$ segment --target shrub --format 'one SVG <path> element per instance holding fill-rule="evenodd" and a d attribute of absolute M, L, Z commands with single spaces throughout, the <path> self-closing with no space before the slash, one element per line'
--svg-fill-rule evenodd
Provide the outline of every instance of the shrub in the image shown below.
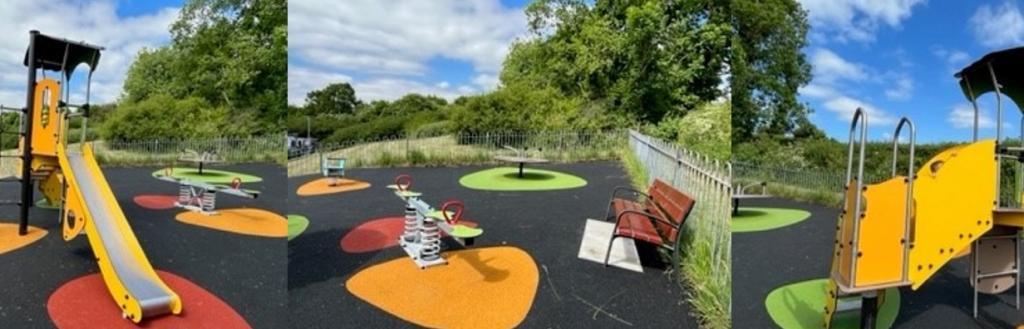
<path fill-rule="evenodd" d="M 219 137 L 245 133 L 246 126 L 235 125 L 246 120 L 234 117 L 229 120 L 230 113 L 226 108 L 214 108 L 202 98 L 190 97 L 179 99 L 163 94 L 159 94 L 138 102 L 122 104 L 113 112 L 102 126 L 101 135 L 104 139 L 113 140 L 191 139 Z"/>

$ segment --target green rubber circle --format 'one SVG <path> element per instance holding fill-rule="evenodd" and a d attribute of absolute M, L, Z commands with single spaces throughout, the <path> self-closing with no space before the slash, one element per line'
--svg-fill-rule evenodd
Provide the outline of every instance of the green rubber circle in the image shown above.
<path fill-rule="evenodd" d="M 309 220 L 305 217 L 300 215 L 295 215 L 291 214 L 287 216 L 288 240 L 291 240 L 299 235 L 306 230 L 309 224 Z"/>
<path fill-rule="evenodd" d="M 204 168 L 203 173 L 199 174 L 198 169 L 194 168 L 174 167 L 170 175 L 175 178 L 203 182 L 211 184 L 230 184 L 237 177 L 244 183 L 252 183 L 261 182 L 262 178 L 256 176 L 222 170 L 208 169 Z M 152 172 L 153 177 L 163 176 L 167 174 L 166 168 Z"/>
<path fill-rule="evenodd" d="M 804 328 L 809 329 L 819 329 L 824 327 L 824 309 L 826 301 L 826 293 L 827 279 L 815 279 L 786 285 L 775 289 L 769 293 L 765 300 L 765 306 L 772 320 L 781 328 L 792 329 Z M 890 328 L 894 323 L 899 311 L 900 299 L 900 291 L 894 287 L 885 290 L 883 304 L 879 307 L 876 322 L 876 328 Z M 849 311 L 837 314 L 833 317 L 831 328 L 840 329 L 851 328 L 859 328 L 860 311 Z"/>
<path fill-rule="evenodd" d="M 47 209 L 58 209 L 60 205 L 56 204 L 50 204 L 45 198 L 38 200 L 35 204 L 36 208 Z"/>
<path fill-rule="evenodd" d="M 738 214 L 732 217 L 731 222 L 732 232 L 753 232 L 769 230 L 784 227 L 798 223 L 810 217 L 810 213 L 806 211 L 797 209 L 769 208 L 740 207 Z"/>
<path fill-rule="evenodd" d="M 460 184 L 467 188 L 479 190 L 508 191 L 535 191 L 569 189 L 582 187 L 587 184 L 586 180 L 576 176 L 555 171 L 526 168 L 522 179 L 518 175 L 518 167 L 500 167 L 475 172 L 464 176 L 459 180 Z"/>

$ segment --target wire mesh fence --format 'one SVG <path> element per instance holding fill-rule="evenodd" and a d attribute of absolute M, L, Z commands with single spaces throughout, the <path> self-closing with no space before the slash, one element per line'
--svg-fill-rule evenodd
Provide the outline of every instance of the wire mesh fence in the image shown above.
<path fill-rule="evenodd" d="M 756 165 L 738 162 L 732 164 L 733 172 L 733 176 L 736 180 L 749 181 L 766 182 L 769 184 L 776 184 L 797 187 L 817 191 L 841 193 L 845 184 L 845 172 L 805 169 L 797 169 L 769 166 Z"/>
<path fill-rule="evenodd" d="M 628 135 L 628 145 L 638 161 L 644 168 L 650 184 L 655 179 L 660 179 L 695 198 L 695 206 L 685 224 L 689 232 L 689 243 L 683 253 L 695 257 L 709 257 L 712 276 L 708 278 L 719 282 L 712 283 L 718 287 L 730 287 L 731 274 L 731 231 L 729 222 L 731 206 L 731 181 L 732 171 L 730 163 L 714 160 L 681 147 L 631 130 Z M 719 291 L 724 306 L 731 308 L 727 292 Z M 705 244 L 709 255 L 703 255 L 701 251 Z"/>
<path fill-rule="evenodd" d="M 216 154 L 219 160 L 224 163 L 269 162 L 284 163 L 285 151 L 284 136 L 271 135 L 248 138 L 223 138 L 203 140 L 163 140 L 141 141 L 116 141 L 112 142 L 100 140 L 92 141 L 98 162 L 104 165 L 120 165 L 124 166 L 145 165 L 173 165 L 186 151 L 205 152 Z M 0 157 L 0 177 L 20 175 L 21 159 L 14 157 Z M 0 154 L 7 156 L 21 155 L 17 149 L 8 149 L 0 152 Z M 72 144 L 67 146 L 71 150 L 78 150 L 80 145 Z"/>
<path fill-rule="evenodd" d="M 495 155 L 510 155 L 519 152 L 532 157 L 541 157 L 555 162 L 612 159 L 625 144 L 625 131 L 605 132 L 546 132 L 523 134 L 493 133 L 487 134 L 460 134 L 429 137 L 412 137 L 400 136 L 319 146 L 310 154 L 291 158 L 288 162 L 288 176 L 310 175 L 319 172 L 321 157 L 346 158 L 346 167 L 382 167 L 404 165 L 453 165 L 493 163 Z"/>
<path fill-rule="evenodd" d="M 184 152 L 190 151 L 215 154 L 220 161 L 228 163 L 255 162 L 283 162 L 285 157 L 285 139 L 283 135 L 270 135 L 248 138 L 222 138 L 202 140 L 163 140 L 141 141 L 95 141 L 96 156 L 101 163 L 119 165 L 169 164 L 178 159 Z"/>

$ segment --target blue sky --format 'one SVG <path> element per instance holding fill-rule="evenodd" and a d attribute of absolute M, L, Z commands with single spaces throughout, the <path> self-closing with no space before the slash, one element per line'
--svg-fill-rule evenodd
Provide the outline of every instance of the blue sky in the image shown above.
<path fill-rule="evenodd" d="M 436 95 L 450 99 L 463 95 L 482 93 L 495 87 L 500 66 L 512 41 L 526 33 L 526 23 L 522 8 L 530 1 L 524 0 L 444 0 L 430 1 L 408 0 L 393 1 L 357 0 L 338 2 L 327 0 L 291 0 L 289 6 L 289 104 L 302 105 L 307 93 L 331 83 L 347 82 L 352 84 L 359 98 L 366 100 L 392 100 L 411 92 Z"/>
<path fill-rule="evenodd" d="M 990 51 L 1024 45 L 1024 16 L 1016 1 L 838 1 L 800 0 L 808 11 L 812 26 L 809 35 L 810 45 L 803 51 L 814 68 L 814 78 L 809 85 L 801 89 L 800 99 L 815 109 L 810 119 L 829 135 L 842 141 L 846 140 L 853 111 L 858 105 L 869 109 L 870 139 L 890 138 L 896 120 L 903 115 L 910 118 L 916 123 L 918 141 L 926 142 L 947 141 L 966 141 L 971 139 L 973 110 L 960 91 L 954 73 Z M 991 93 L 981 97 L 982 125 L 979 136 L 995 137 L 995 98 Z M 1004 135 L 1018 135 L 1020 127 L 1020 112 L 1012 102 L 1004 102 Z"/>

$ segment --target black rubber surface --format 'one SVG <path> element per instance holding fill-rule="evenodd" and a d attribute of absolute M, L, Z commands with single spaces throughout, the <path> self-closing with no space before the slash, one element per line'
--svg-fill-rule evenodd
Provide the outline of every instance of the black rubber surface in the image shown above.
<path fill-rule="evenodd" d="M 457 181 L 461 176 L 487 167 L 371 169 L 352 169 L 346 173 L 351 178 L 370 182 L 372 187 L 364 190 L 310 197 L 299 197 L 294 193 L 298 186 L 317 177 L 308 176 L 289 179 L 289 213 L 307 216 L 310 221 L 309 229 L 289 243 L 289 284 L 290 322 L 294 328 L 381 328 L 406 327 L 410 324 L 354 297 L 342 286 L 347 279 L 362 268 L 388 260 L 407 257 L 399 247 L 393 247 L 379 252 L 348 254 L 340 250 L 339 240 L 353 227 L 366 220 L 403 215 L 403 203 L 386 187 L 399 173 L 413 176 L 413 190 L 424 193 L 423 199 L 435 206 L 449 199 L 461 199 L 466 205 L 465 218 L 479 223 L 486 231 L 473 248 L 506 244 L 527 250 L 537 263 L 540 275 L 538 291 L 529 313 L 520 328 L 585 328 L 624 327 L 628 326 L 588 305 L 592 304 L 638 328 L 697 328 L 696 324 L 682 298 L 684 291 L 658 268 L 648 268 L 641 274 L 578 259 L 577 255 L 586 218 L 598 218 L 604 215 L 610 193 L 615 186 L 628 185 L 627 177 L 617 163 L 601 162 L 563 165 L 544 165 L 536 167 L 556 170 L 580 176 L 588 181 L 588 185 L 577 189 L 535 192 L 495 192 L 470 190 L 460 186 Z M 656 261 L 656 250 L 643 248 L 644 264 L 665 267 Z"/>
<path fill-rule="evenodd" d="M 154 179 L 150 174 L 158 168 L 104 168 L 104 173 L 149 260 L 156 269 L 174 273 L 191 281 L 222 299 L 240 314 L 255 328 L 287 328 L 285 240 L 246 236 L 179 223 L 173 217 L 183 209 L 150 210 L 137 206 L 132 199 L 139 194 L 177 194 L 177 185 Z M 68 281 L 86 275 L 99 272 L 86 238 L 81 236 L 67 243 L 62 240 L 56 210 L 31 208 L 29 224 L 47 229 L 49 233 L 45 238 L 27 247 L 0 256 L 0 328 L 53 328 L 45 306 L 51 293 Z M 224 196 L 218 197 L 218 208 L 255 207 L 283 214 L 286 208 L 284 190 L 286 180 L 283 167 L 269 164 L 248 164 L 216 167 L 261 176 L 264 182 L 243 185 L 264 192 L 255 200 Z M 17 206 L 0 206 L 0 222 L 17 223 Z M 18 197 L 17 184 L 0 185 L 0 199 L 14 199 Z M 186 310 L 191 306 L 184 301 Z"/>
<path fill-rule="evenodd" d="M 764 300 L 770 291 L 780 286 L 801 281 L 827 277 L 833 249 L 832 243 L 840 209 L 780 199 L 748 200 L 743 206 L 792 208 L 808 210 L 812 214 L 810 218 L 798 224 L 768 231 L 733 234 L 733 328 L 767 328 L 775 326 L 765 309 Z M 901 306 L 894 328 L 1012 328 L 1024 322 L 1024 310 L 1015 310 L 1013 289 L 999 296 L 979 294 L 979 315 L 976 320 L 972 315 L 972 288 L 968 279 L 969 259 L 965 257 L 949 263 L 915 292 L 907 287 L 901 289 Z"/>

